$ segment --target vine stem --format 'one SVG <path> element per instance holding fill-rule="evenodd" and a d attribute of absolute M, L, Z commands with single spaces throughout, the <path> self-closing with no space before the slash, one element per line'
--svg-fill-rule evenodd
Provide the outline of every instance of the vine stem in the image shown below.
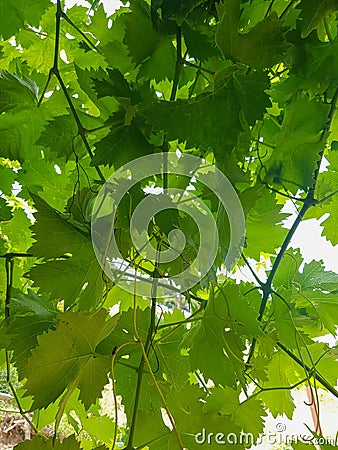
<path fill-rule="evenodd" d="M 9 320 L 10 316 L 10 305 L 11 291 L 13 282 L 14 266 L 14 262 L 13 258 L 19 255 L 27 256 L 23 253 L 9 253 L 5 255 L 1 255 L 1 257 L 5 257 L 6 284 L 5 303 L 5 319 Z M 11 353 L 9 350 L 5 350 L 6 372 L 6 380 L 10 388 L 21 415 L 36 433 L 38 434 L 38 430 L 32 421 L 27 415 L 23 409 L 21 405 L 20 400 L 18 396 L 14 386 L 11 380 L 10 371 L 10 365 Z"/>
<path fill-rule="evenodd" d="M 50 82 L 53 76 L 56 77 L 65 97 L 78 128 L 78 134 L 81 138 L 88 154 L 91 159 L 93 159 L 93 153 L 86 137 L 86 131 L 82 124 L 66 87 L 64 83 L 58 67 L 59 55 L 59 48 L 61 24 L 61 19 L 64 18 L 69 23 L 78 31 L 83 35 L 83 34 L 64 13 L 61 6 L 61 0 L 57 0 L 56 7 L 56 16 L 55 35 L 54 54 L 53 65 L 49 72 L 47 80 L 37 105 L 40 106 L 42 102 Z M 104 175 L 99 167 L 95 166 L 95 169 L 102 183 L 106 182 Z"/>
<path fill-rule="evenodd" d="M 134 333 L 138 343 L 141 345 L 143 355 L 142 355 L 137 372 L 137 382 L 134 402 L 132 419 L 129 433 L 128 442 L 125 450 L 132 450 L 136 426 L 136 423 L 138 411 L 138 407 L 140 398 L 142 382 L 144 373 L 144 367 L 146 363 L 146 359 L 148 362 L 148 356 L 155 329 L 156 303 L 157 282 L 155 279 L 153 286 L 152 299 L 151 303 L 150 324 L 148 330 L 146 341 L 145 345 L 143 347 L 142 341 L 138 333 L 136 319 L 137 306 L 136 303 L 136 292 L 134 298 Z M 152 372 L 150 368 L 151 374 Z"/>
<path fill-rule="evenodd" d="M 337 398 L 338 398 L 338 393 L 331 384 L 327 382 L 327 380 L 320 375 L 315 369 L 312 369 L 301 361 L 298 357 L 291 352 L 285 345 L 280 342 L 277 342 L 277 346 L 282 350 L 292 359 L 298 364 L 301 366 L 305 368 L 305 369 L 310 375 L 312 377 L 319 381 L 329 392 Z"/>
<path fill-rule="evenodd" d="M 258 321 L 262 321 L 269 296 L 272 292 L 272 283 L 276 273 L 291 240 L 308 210 L 317 204 L 317 200 L 315 198 L 315 191 L 319 174 L 321 162 L 324 154 L 324 148 L 319 154 L 318 162 L 313 175 L 313 182 L 305 198 L 301 209 L 287 235 L 279 251 L 267 280 L 262 286 L 263 293 L 259 312 Z M 321 134 L 319 142 L 321 142 L 325 139 L 326 135 L 330 128 L 337 107 L 338 95 L 338 88 L 337 88 L 332 98 L 326 124 Z M 247 366 L 250 362 L 254 352 L 257 340 L 255 337 L 252 341 L 248 357 L 246 362 Z"/>
<path fill-rule="evenodd" d="M 201 65 L 197 65 L 188 61 L 184 59 L 183 58 L 182 63 L 184 66 L 188 66 L 197 69 L 198 71 L 202 71 L 209 74 L 214 76 L 215 74 L 215 72 L 206 68 L 202 67 Z"/>
<path fill-rule="evenodd" d="M 157 301 L 158 278 L 158 268 L 159 262 L 157 259 L 152 275 L 153 279 L 150 322 L 145 345 L 143 344 L 138 333 L 136 319 L 136 279 L 135 277 L 134 308 L 134 330 L 135 336 L 141 347 L 143 355 L 140 362 L 137 372 L 138 372 L 136 390 L 132 418 L 127 446 L 125 450 L 132 450 L 134 438 L 138 409 L 145 364 L 151 376 L 164 406 L 167 412 L 177 438 L 179 444 L 183 450 L 183 445 L 171 414 L 168 408 L 164 397 L 159 387 L 149 363 L 148 356 L 151 348 L 156 326 L 155 322 Z M 176 61 L 174 77 L 170 97 L 170 101 L 175 101 L 182 65 L 182 36 L 181 27 L 177 25 L 176 38 Z M 165 135 L 162 146 L 163 160 L 163 191 L 166 192 L 168 188 L 168 146 Z M 158 255 L 162 244 L 159 242 L 157 248 Z"/>
<path fill-rule="evenodd" d="M 75 24 L 67 15 L 64 11 L 61 11 L 61 17 L 73 27 L 86 41 L 92 49 L 93 50 L 97 52 L 98 52 L 98 50 L 95 45 L 81 29 L 78 28 Z"/>
<path fill-rule="evenodd" d="M 181 27 L 177 25 L 176 38 L 176 60 L 175 71 L 173 81 L 173 85 L 171 90 L 170 101 L 174 101 L 176 97 L 178 86 L 180 76 L 182 67 L 182 34 Z"/>
<path fill-rule="evenodd" d="M 115 424 L 113 442 L 111 446 L 111 450 L 114 450 L 116 442 L 117 437 L 118 423 L 118 408 L 117 397 L 115 387 L 115 367 L 117 354 L 125 347 L 129 345 L 135 345 L 139 343 L 137 342 L 132 341 L 120 345 L 119 347 L 114 349 L 113 352 L 113 356 L 111 364 L 112 387 L 114 402 Z"/>
<path fill-rule="evenodd" d="M 170 95 L 170 101 L 175 101 L 176 96 L 177 92 L 180 75 L 182 67 L 182 36 L 181 27 L 177 25 L 176 38 L 176 59 L 175 70 L 174 74 L 173 83 Z M 168 187 L 168 145 L 167 140 L 165 134 L 163 141 L 162 147 L 163 161 L 163 190 L 166 194 Z"/>

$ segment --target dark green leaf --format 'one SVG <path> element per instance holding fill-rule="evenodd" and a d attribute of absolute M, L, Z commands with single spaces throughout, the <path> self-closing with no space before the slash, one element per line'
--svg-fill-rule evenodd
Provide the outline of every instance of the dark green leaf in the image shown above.
<path fill-rule="evenodd" d="M 337 10 L 338 6 L 336 0 L 301 0 L 299 7 L 302 11 L 300 16 L 301 20 L 301 26 L 302 32 L 301 34 L 303 38 L 309 35 L 319 24 L 325 17 L 326 15 L 331 13 Z"/>
<path fill-rule="evenodd" d="M 220 23 L 217 30 L 216 37 L 216 41 L 225 58 L 243 63 L 257 69 L 271 67 L 281 60 L 282 55 L 286 49 L 284 35 L 285 29 L 278 17 L 274 12 L 258 23 L 245 34 L 241 34 L 239 29 L 240 17 L 240 0 L 227 0 L 229 1 L 219 3 L 216 7 Z"/>

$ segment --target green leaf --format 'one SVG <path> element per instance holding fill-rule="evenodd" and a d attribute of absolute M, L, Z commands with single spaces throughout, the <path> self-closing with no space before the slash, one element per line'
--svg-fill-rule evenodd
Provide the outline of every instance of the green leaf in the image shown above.
<path fill-rule="evenodd" d="M 295 450 L 308 450 L 310 448 L 315 448 L 313 444 L 311 442 L 307 443 L 299 442 L 299 441 L 296 443 L 292 443 L 292 448 Z"/>
<path fill-rule="evenodd" d="M 147 58 L 154 52 L 160 36 L 158 32 L 153 28 L 148 7 L 144 2 L 133 2 L 133 9 L 131 13 L 129 13 L 126 19 L 126 31 L 124 41 L 128 47 L 134 61 L 138 64 L 142 63 Z"/>
<path fill-rule="evenodd" d="M 246 337 L 257 337 L 261 335 L 260 323 L 257 321 L 258 315 L 246 296 L 242 295 L 238 286 L 233 284 L 228 284 L 227 286 L 219 288 L 219 292 L 215 296 L 214 313 L 219 319 L 227 317 L 230 327 L 240 336 L 245 340 Z"/>
<path fill-rule="evenodd" d="M 53 258 L 58 258 L 67 254 L 76 255 L 77 251 L 88 244 L 89 236 L 81 228 L 76 226 L 67 216 L 60 213 L 48 205 L 48 203 L 33 193 L 34 204 L 37 209 L 35 215 L 36 221 L 32 228 L 34 232 L 34 237 L 36 241 L 29 250 L 34 256 L 42 258 L 46 260 Z M 52 232 L 54 239 L 48 239 Z"/>
<path fill-rule="evenodd" d="M 81 224 L 74 221 L 54 209 L 46 202 L 36 195 L 32 194 L 38 211 L 36 215 L 36 222 L 33 226 L 35 241 L 29 251 L 35 256 L 42 258 L 45 262 L 32 268 L 28 275 L 34 282 L 35 286 L 39 287 L 45 292 L 51 292 L 56 297 L 65 301 L 65 305 L 70 306 L 79 298 L 81 306 L 87 310 L 94 307 L 102 299 L 104 283 L 102 279 L 102 272 L 93 250 L 88 230 Z M 49 239 L 52 232 L 54 239 Z"/>
<path fill-rule="evenodd" d="M 112 333 L 103 340 L 98 347 L 98 351 L 102 353 L 107 353 L 115 347 L 121 347 L 118 353 L 118 358 L 122 358 L 124 355 L 128 355 L 128 360 L 132 363 L 138 362 L 141 355 L 141 348 L 137 345 L 133 345 L 135 341 L 134 330 L 134 313 L 136 317 L 137 330 L 141 339 L 145 342 L 147 334 L 147 330 L 149 326 L 150 316 L 150 309 L 148 308 L 142 311 L 138 307 L 135 314 L 133 309 L 130 308 L 126 311 L 121 312 L 119 320 Z M 128 343 L 131 343 L 131 345 L 124 345 Z"/>
<path fill-rule="evenodd" d="M 188 381 L 188 373 L 190 370 L 189 358 L 180 348 L 185 332 L 184 328 L 181 327 L 172 333 L 170 339 L 160 339 L 154 348 L 154 352 L 151 359 L 152 364 L 154 367 L 158 364 L 157 376 L 161 376 L 170 383 L 171 386 L 177 390 L 180 390 L 183 385 Z"/>
<path fill-rule="evenodd" d="M 213 150 L 217 159 L 222 160 L 225 154 L 229 153 L 237 143 L 241 133 L 247 129 L 247 122 L 252 124 L 263 116 L 265 107 L 269 106 L 268 98 L 264 91 L 267 86 L 265 76 L 255 74 L 243 75 L 234 73 L 239 70 L 236 66 L 219 73 L 215 81 L 215 91 L 201 94 L 190 100 L 178 100 L 174 102 L 162 101 L 154 105 L 143 113 L 147 120 L 158 130 L 163 130 L 167 135 L 169 140 L 186 141 L 188 148 L 195 147 Z M 242 110 L 245 118 L 244 122 L 241 118 Z M 248 106 L 254 104 L 254 108 Z"/>
<path fill-rule="evenodd" d="M 32 352 L 32 356 L 29 360 L 24 370 L 27 381 L 25 385 L 26 395 L 34 395 L 33 409 L 45 407 L 54 402 L 67 389 L 74 390 L 77 386 L 80 390 L 80 399 L 87 409 L 96 400 L 107 381 L 107 375 L 110 369 L 110 353 L 104 354 L 98 352 L 97 347 L 116 325 L 118 317 L 107 319 L 107 314 L 103 308 L 94 314 L 89 315 L 81 312 L 72 312 L 60 313 L 57 318 L 57 325 L 55 331 L 51 330 L 38 338 L 38 346 Z"/>
<path fill-rule="evenodd" d="M 275 417 L 283 413 L 290 419 L 292 418 L 295 407 L 291 393 L 291 389 L 287 388 L 298 381 L 298 368 L 294 362 L 285 354 L 279 351 L 279 352 L 275 354 L 267 366 L 267 380 L 263 386 L 268 390 L 260 392 L 259 396 L 267 405 L 271 414 Z"/>
<path fill-rule="evenodd" d="M 54 152 L 60 157 L 64 156 L 68 159 L 74 156 L 74 152 L 75 138 L 78 133 L 76 124 L 73 117 L 70 115 L 63 115 L 49 121 L 36 143 L 37 146 L 42 145 Z"/>
<path fill-rule="evenodd" d="M 274 193 L 269 193 L 267 189 L 262 187 L 256 186 L 252 194 L 256 193 L 256 204 L 249 212 L 246 217 L 246 241 L 245 254 L 259 261 L 261 252 L 274 254 L 276 249 L 278 248 L 282 239 L 286 236 L 287 230 L 281 227 L 281 223 L 287 214 L 280 212 L 281 208 L 276 202 Z M 241 197 L 246 201 L 250 201 L 251 196 Z M 264 239 L 262 242 L 262 231 L 264 228 Z"/>
<path fill-rule="evenodd" d="M 13 252 L 18 252 L 22 253 L 26 252 L 30 246 L 32 242 L 31 233 L 29 228 L 31 223 L 24 210 L 19 208 L 13 210 L 13 218 L 9 221 L 1 223 L 0 227 L 2 236 L 5 237 L 7 243 L 8 251 Z"/>
<path fill-rule="evenodd" d="M 261 422 L 261 417 L 266 416 L 262 402 L 256 398 L 249 399 L 243 402 L 238 407 L 238 393 L 228 388 L 222 389 L 217 389 L 215 388 L 211 390 L 211 395 L 207 400 L 205 407 L 205 411 L 212 407 L 218 407 L 222 414 L 232 414 L 232 418 L 236 421 L 236 423 L 242 426 L 242 430 L 246 433 L 251 433 L 256 438 L 263 430 L 262 426 L 258 424 Z M 272 392 L 278 396 L 278 390 Z"/>
<path fill-rule="evenodd" d="M 61 441 L 56 440 L 55 444 L 53 439 L 46 439 L 39 436 L 34 436 L 32 440 L 26 441 L 15 446 L 15 448 L 22 450 L 39 450 L 41 449 L 46 450 L 50 449 L 61 450 L 80 450 L 80 443 L 76 439 L 74 435 L 72 435 Z"/>
<path fill-rule="evenodd" d="M 141 64 L 139 75 L 141 77 L 155 78 L 156 82 L 167 78 L 172 81 L 174 74 L 175 60 L 175 49 L 169 36 L 155 29 L 152 23 L 149 7 L 145 2 L 133 2 L 131 9 L 131 13 L 127 15 L 126 22 L 126 29 L 124 41 L 128 48 L 131 56 L 136 64 Z"/>
<path fill-rule="evenodd" d="M 224 437 L 218 437 L 226 443 L 228 434 L 239 436 L 242 428 L 236 423 L 232 419 L 229 415 L 225 417 L 221 414 L 219 405 L 213 405 L 209 408 L 205 407 L 210 396 L 206 397 L 205 393 L 195 385 L 186 384 L 178 393 L 172 392 L 168 397 L 168 406 L 175 419 L 176 426 L 186 448 L 195 448 L 203 443 L 213 450 L 215 450 L 221 446 L 216 440 L 216 433 L 223 433 Z M 172 431 L 169 436 L 165 436 L 159 449 L 179 449 L 174 433 Z M 239 442 L 233 439 L 231 443 L 231 448 L 238 450 L 244 447 Z M 197 420 L 190 421 L 193 415 Z M 208 435 L 211 436 L 210 443 L 208 443 Z"/>
<path fill-rule="evenodd" d="M 32 161 L 26 161 L 21 164 L 21 169 L 18 174 L 17 178 L 22 187 L 22 191 L 21 195 L 25 197 L 31 195 L 28 193 L 38 194 L 44 199 L 53 207 L 60 211 L 64 210 L 67 201 L 72 193 L 76 175 L 72 170 L 74 164 L 58 160 L 57 165 L 53 162 L 42 158 L 37 158 Z"/>
<path fill-rule="evenodd" d="M 2 325 L 1 338 L 8 341 L 6 347 L 13 350 L 13 358 L 21 372 L 31 355 L 32 349 L 38 345 L 38 336 L 46 332 L 55 325 L 56 311 L 55 301 L 53 302 L 46 298 L 37 295 L 33 291 L 29 290 L 28 294 L 17 292 L 13 293 L 10 302 L 10 317 L 6 319 Z"/>
<path fill-rule="evenodd" d="M 218 50 L 215 45 L 208 36 L 202 33 L 197 30 L 190 27 L 187 22 L 184 22 L 182 26 L 182 31 L 184 36 L 184 40 L 188 50 L 189 55 L 203 62 L 212 56 L 216 56 L 218 54 Z"/>
<path fill-rule="evenodd" d="M 298 329 L 297 329 L 295 317 L 294 306 L 285 303 L 280 297 L 274 296 L 273 299 L 273 311 L 274 323 L 277 333 L 279 340 L 284 344 L 288 346 L 291 350 L 298 348 L 303 347 L 312 343 L 312 342 L 305 333 Z"/>
<path fill-rule="evenodd" d="M 130 161 L 153 152 L 154 148 L 145 138 L 145 137 L 135 124 L 125 125 L 123 122 L 119 122 L 111 129 L 110 133 L 95 145 L 96 148 L 94 156 L 91 163 L 92 166 L 105 165 L 114 166 L 114 170 L 118 168 Z"/>
<path fill-rule="evenodd" d="M 295 276 L 294 280 L 301 289 L 306 290 L 316 290 L 320 289 L 324 291 L 338 288 L 338 274 L 331 271 L 325 270 L 322 262 L 315 261 L 311 261 L 309 264 L 305 264 L 304 268 L 301 274 L 299 271 Z"/>
<path fill-rule="evenodd" d="M 300 16 L 301 20 L 301 36 L 304 38 L 308 36 L 320 23 L 325 17 L 327 15 L 332 13 L 338 9 L 337 1 L 333 0 L 302 0 L 298 6 L 302 11 Z"/>
<path fill-rule="evenodd" d="M 0 251 L 0 299 L 2 314 L 0 333 L 0 366 L 4 366 L 5 349 L 11 353 L 11 365 L 27 388 L 16 391 L 23 410 L 34 411 L 33 419 L 40 428 L 65 414 L 82 440 L 33 440 L 19 444 L 19 448 L 93 449 L 112 446 L 113 433 L 118 432 L 116 445 L 153 450 L 169 450 L 229 447 L 239 450 L 251 446 L 262 431 L 266 413 L 293 415 L 292 387 L 324 379 L 332 392 L 337 379 L 337 350 L 315 341 L 337 332 L 337 273 L 323 270 L 328 261 L 305 263 L 302 252 L 287 247 L 283 208 L 288 205 L 288 195 L 305 198 L 316 177 L 314 197 L 317 201 L 304 218 L 319 218 L 325 235 L 333 245 L 338 244 L 337 217 L 338 128 L 336 90 L 338 83 L 337 1 L 327 0 L 301 0 L 297 2 L 257 0 L 134 0 L 112 13 L 115 3 L 90 0 L 86 6 L 73 5 L 46 0 L 1 2 L 0 68 L 0 215 Z M 243 279 L 252 275 L 243 261 L 236 266 L 236 283 L 223 266 L 231 235 L 228 216 L 215 195 L 190 171 L 189 176 L 168 173 L 168 188 L 189 189 L 208 208 L 220 232 L 214 266 L 202 280 L 196 269 L 197 285 L 182 294 L 178 283 L 164 293 L 160 285 L 156 293 L 156 316 L 152 319 L 148 298 L 128 292 L 106 279 L 92 249 L 90 221 L 97 192 L 114 170 L 137 157 L 163 151 L 194 154 L 223 171 L 241 198 L 247 230 L 244 254 L 262 282 L 248 283 Z M 167 208 L 154 216 L 147 231 L 150 239 L 179 228 L 187 239 L 181 256 L 157 267 L 159 274 L 178 275 L 196 258 L 202 238 L 208 241 L 201 260 L 209 261 L 209 228 L 199 230 L 197 224 L 204 216 L 195 200 L 197 219 L 167 201 Z M 156 173 L 130 189 L 119 205 L 114 225 L 107 210 L 99 220 L 103 227 L 109 222 L 123 257 L 147 277 L 155 267 L 135 252 L 130 234 L 130 218 L 150 187 L 162 187 L 163 177 Z M 98 398 L 109 375 L 118 399 L 118 420 L 114 420 L 114 401 L 108 406 Z M 163 412 L 167 407 L 177 429 L 169 428 Z M 263 321 L 258 321 L 263 293 L 267 301 Z M 5 318 L 5 300 L 10 292 L 10 316 Z M 139 340 L 148 345 L 146 364 Z M 270 270 L 277 261 L 278 270 Z"/>
<path fill-rule="evenodd" d="M 8 113 L 2 115 L 0 125 L 0 139 L 5 144 L 1 147 L 0 156 L 12 160 L 16 160 L 21 162 L 36 157 L 38 152 L 34 149 L 34 144 L 42 129 L 44 120 L 37 112 L 37 108 L 27 107 L 26 109 L 18 112 L 11 111 Z"/>
<path fill-rule="evenodd" d="M 256 69 L 261 69 L 272 66 L 281 61 L 282 56 L 286 49 L 284 34 L 285 30 L 281 22 L 276 13 L 271 14 L 258 23 L 245 34 L 240 34 L 240 0 L 229 0 L 216 5 L 217 12 L 220 22 L 217 29 L 216 36 L 216 42 L 221 51 L 226 59 L 230 59 L 236 62 L 240 62 L 248 65 Z"/>
<path fill-rule="evenodd" d="M 268 166 L 268 172 L 265 181 L 274 182 L 290 187 L 293 191 L 297 188 L 301 188 L 305 189 L 311 185 L 313 181 L 313 174 L 317 164 L 319 156 L 325 145 L 322 135 L 326 125 L 329 111 L 329 105 L 305 95 L 297 95 L 286 105 L 284 119 L 270 160 Z"/>
<path fill-rule="evenodd" d="M 33 158 L 33 147 L 35 142 L 42 130 L 45 122 L 44 114 L 39 113 L 37 106 L 37 102 L 38 88 L 35 82 L 27 78 L 20 78 L 16 75 L 5 71 L 0 71 L 0 110 L 1 114 L 0 129 L 0 137 L 3 143 L 0 153 L 0 156 L 14 160 L 23 160 Z"/>
<path fill-rule="evenodd" d="M 38 88 L 35 82 L 27 78 L 20 78 L 15 74 L 10 73 L 6 71 L 0 70 L 0 112 L 8 111 L 13 109 L 17 111 L 30 105 L 36 104 L 38 93 Z"/>
<path fill-rule="evenodd" d="M 312 319 L 318 323 L 318 328 L 324 335 L 323 324 L 327 331 L 328 331 L 334 336 L 336 335 L 336 331 L 338 320 L 338 314 L 337 310 L 338 298 L 337 291 L 329 292 L 323 292 L 319 290 L 303 290 L 300 295 L 295 295 L 294 297 L 300 307 L 306 307 L 307 310 Z"/>
<path fill-rule="evenodd" d="M 132 91 L 131 87 L 120 71 L 117 69 L 112 70 L 107 68 L 109 79 L 93 79 L 95 90 L 97 94 L 97 98 L 99 99 L 103 97 L 110 96 L 126 98 L 132 98 L 134 94 Z"/>
<path fill-rule="evenodd" d="M 25 23 L 33 26 L 38 27 L 40 19 L 45 10 L 48 8 L 49 4 L 48 0 L 37 0 L 34 4 L 34 8 L 32 8 L 23 0 L 19 0 L 14 3 L 16 4 L 8 4 L 2 0 L 0 3 L 0 8 L 3 12 L 2 21 L 1 33 L 4 39 L 7 39 L 16 33 L 18 29 L 23 27 Z"/>
<path fill-rule="evenodd" d="M 10 220 L 13 216 L 10 208 L 7 202 L 4 198 L 0 198 L 0 222 L 2 221 L 6 221 Z"/>
<path fill-rule="evenodd" d="M 320 219 L 321 225 L 323 228 L 322 234 L 335 246 L 338 242 L 338 231 L 335 222 L 335 218 L 338 211 L 338 204 L 336 192 L 338 177 L 338 151 L 330 151 L 326 157 L 330 163 L 328 170 L 318 174 L 318 182 L 316 188 L 316 197 L 320 202 L 315 208 L 311 208 L 308 212 L 306 218 L 315 218 Z"/>
<path fill-rule="evenodd" d="M 162 15 L 165 20 L 172 19 L 176 21 L 178 25 L 181 25 L 186 17 L 197 7 L 204 1 L 202 0 L 162 0 L 161 5 Z"/>
<path fill-rule="evenodd" d="M 111 40 L 111 28 L 108 27 L 108 18 L 106 14 L 104 9 L 103 4 L 99 4 L 95 10 L 95 14 L 91 17 L 91 23 L 89 28 L 90 32 L 94 34 L 97 39 L 100 40 L 100 43 L 105 44 Z"/>
<path fill-rule="evenodd" d="M 235 380 L 243 378 L 241 372 L 244 366 L 243 357 L 244 344 L 238 336 L 236 332 L 237 328 L 236 320 L 232 318 L 231 308 L 228 303 L 227 293 L 230 299 L 236 289 L 228 288 L 223 294 L 216 298 L 209 300 L 205 312 L 201 321 L 188 332 L 186 340 L 182 342 L 182 347 L 190 347 L 189 354 L 190 363 L 193 370 L 200 370 L 203 374 L 206 380 L 211 379 L 217 385 L 235 387 Z M 238 297 L 236 301 L 241 301 Z M 258 332 L 257 328 L 253 330 Z"/>
<path fill-rule="evenodd" d="M 10 196 L 12 192 L 12 187 L 15 180 L 16 176 L 15 172 L 10 168 L 5 166 L 2 166 L 0 162 L 0 189 L 5 195 Z"/>

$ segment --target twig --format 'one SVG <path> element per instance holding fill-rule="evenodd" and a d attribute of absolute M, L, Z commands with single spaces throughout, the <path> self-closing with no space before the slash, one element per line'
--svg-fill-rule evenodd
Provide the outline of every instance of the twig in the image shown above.
<path fill-rule="evenodd" d="M 171 89 L 170 101 L 174 101 L 176 97 L 177 90 L 181 71 L 182 67 L 181 60 L 182 62 L 182 38 L 181 27 L 177 25 L 176 40 L 176 63 L 174 76 L 172 90 Z"/>
<path fill-rule="evenodd" d="M 91 159 L 93 159 L 93 153 L 87 140 L 86 135 L 87 130 L 83 127 L 78 114 L 76 110 L 69 94 L 61 76 L 58 66 L 59 56 L 59 51 L 60 29 L 61 18 L 63 18 L 76 27 L 70 20 L 63 12 L 61 6 L 61 0 L 57 0 L 56 23 L 55 34 L 56 32 L 55 40 L 53 65 L 49 72 L 47 80 L 45 86 L 38 102 L 38 106 L 40 106 L 45 94 L 51 79 L 54 75 L 56 77 L 62 90 L 77 125 L 78 131 L 78 135 L 80 135 L 87 152 Z M 100 179 L 103 183 L 106 181 L 100 168 L 95 165 L 95 169 Z"/>
<path fill-rule="evenodd" d="M 280 342 L 277 342 L 277 346 L 282 350 L 292 359 L 301 366 L 305 368 L 306 370 L 310 375 L 312 377 L 319 381 L 327 390 L 337 398 L 338 398 L 338 393 L 335 389 L 331 384 L 327 382 L 327 380 L 318 373 L 315 369 L 311 369 L 310 367 L 305 364 L 295 355 L 286 347 Z"/>
<path fill-rule="evenodd" d="M 268 299 L 272 291 L 272 282 L 289 244 L 299 225 L 303 219 L 307 211 L 318 203 L 314 196 L 316 186 L 318 179 L 321 162 L 324 154 L 324 149 L 319 153 L 319 157 L 316 168 L 313 175 L 313 183 L 307 194 L 306 198 L 304 199 L 302 207 L 298 215 L 288 233 L 277 256 L 267 280 L 263 287 L 263 294 L 260 307 L 258 320 L 261 322 L 264 314 Z M 337 88 L 331 101 L 331 106 L 328 115 L 326 124 L 321 134 L 319 142 L 323 141 L 327 132 L 330 128 L 337 107 L 338 97 L 338 88 Z M 257 339 L 253 338 L 246 364 L 249 364 L 254 352 Z"/>
<path fill-rule="evenodd" d="M 197 69 L 199 71 L 200 71 L 213 75 L 215 75 L 215 72 L 206 68 L 202 67 L 201 65 L 197 65 L 188 61 L 184 59 L 183 58 L 182 63 L 184 66 L 188 66 Z"/>
<path fill-rule="evenodd" d="M 89 45 L 94 51 L 98 52 L 98 50 L 93 42 L 88 38 L 84 32 L 75 25 L 73 21 L 69 18 L 65 12 L 61 11 L 61 17 L 75 29 L 86 41 Z"/>

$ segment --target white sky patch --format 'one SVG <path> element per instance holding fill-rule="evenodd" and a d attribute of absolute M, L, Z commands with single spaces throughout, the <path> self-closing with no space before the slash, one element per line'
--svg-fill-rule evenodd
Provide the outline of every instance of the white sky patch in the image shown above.
<path fill-rule="evenodd" d="M 117 10 L 121 7 L 124 6 L 122 2 L 118 0 L 101 0 L 99 3 L 103 5 L 105 12 L 108 17 L 110 16 Z M 87 8 L 91 8 L 91 4 L 88 1 L 84 0 L 66 0 L 65 3 L 65 8 L 68 9 L 75 5 L 79 6 L 83 6 Z M 129 3 L 127 3 L 126 6 L 129 6 Z"/>
<path fill-rule="evenodd" d="M 67 64 L 69 64 L 69 61 L 67 57 L 66 51 L 63 48 L 60 52 L 60 57 L 63 62 Z"/>
<path fill-rule="evenodd" d="M 58 164 L 54 164 L 54 168 L 56 173 L 60 175 L 61 173 L 62 175 L 62 171 Z"/>
<path fill-rule="evenodd" d="M 313 219 L 303 220 L 299 225 L 291 241 L 290 246 L 293 248 L 299 248 L 305 263 L 310 263 L 312 260 L 323 261 L 326 270 L 331 270 L 338 273 L 338 245 L 334 246 L 322 234 L 324 227 L 320 225 L 325 221 L 328 216 L 327 214 L 318 219 Z M 291 227 L 297 216 L 297 211 L 291 200 L 288 200 L 282 210 L 284 212 L 291 214 L 284 222 L 284 224 L 287 228 Z M 323 166 L 325 168 L 325 160 Z"/>

